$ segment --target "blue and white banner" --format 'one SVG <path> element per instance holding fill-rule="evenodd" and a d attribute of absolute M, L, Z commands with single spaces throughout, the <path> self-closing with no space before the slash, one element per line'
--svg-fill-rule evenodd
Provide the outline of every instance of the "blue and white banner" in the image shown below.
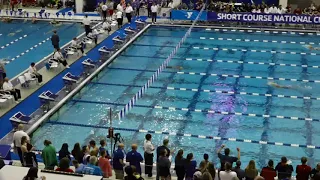
<path fill-rule="evenodd" d="M 199 13 L 199 11 L 189 10 L 172 10 L 171 15 L 172 19 L 175 20 L 190 20 L 194 21 L 197 17 Z M 206 21 L 207 19 L 207 12 L 204 11 L 201 15 L 198 20 L 202 21 Z"/>
<path fill-rule="evenodd" d="M 247 22 L 255 22 L 276 23 L 284 23 L 303 24 L 320 24 L 320 16 L 299 15 L 289 14 L 272 14 L 252 13 L 224 13 L 208 12 L 207 15 L 208 21 L 226 21 Z"/>

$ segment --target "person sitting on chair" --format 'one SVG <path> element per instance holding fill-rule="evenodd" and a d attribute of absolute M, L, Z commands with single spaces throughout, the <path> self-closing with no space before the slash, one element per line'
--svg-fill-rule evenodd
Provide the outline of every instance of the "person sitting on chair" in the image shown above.
<path fill-rule="evenodd" d="M 42 75 L 39 73 L 38 73 L 34 62 L 32 62 L 29 68 L 29 72 L 30 74 L 35 75 L 38 80 L 39 85 L 41 85 L 42 81 Z"/>
<path fill-rule="evenodd" d="M 111 27 L 110 23 L 109 23 L 106 21 L 104 21 L 102 25 L 103 30 L 108 31 L 108 36 L 110 32 L 111 31 Z"/>
<path fill-rule="evenodd" d="M 56 49 L 53 55 L 53 57 L 56 62 L 59 62 L 63 64 L 66 68 L 70 68 L 66 60 L 63 56 L 61 52 L 61 49 L 59 48 L 57 49 Z"/>
<path fill-rule="evenodd" d="M 10 83 L 8 78 L 6 78 L 5 77 L 4 82 L 2 87 L 4 91 L 9 91 L 12 96 L 13 94 L 15 101 L 19 101 L 17 100 L 21 99 L 21 94 L 19 89 L 15 89 L 12 84 L 11 81 Z"/>
<path fill-rule="evenodd" d="M 76 37 L 72 39 L 74 40 L 71 41 L 71 47 L 76 48 L 76 49 L 81 51 L 83 56 L 87 56 L 86 55 L 84 52 L 83 46 L 82 42 L 79 43 L 77 38 Z"/>

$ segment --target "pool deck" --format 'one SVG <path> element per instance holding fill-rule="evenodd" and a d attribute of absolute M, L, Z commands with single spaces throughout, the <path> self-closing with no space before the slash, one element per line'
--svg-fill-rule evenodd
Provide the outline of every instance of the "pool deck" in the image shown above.
<path fill-rule="evenodd" d="M 20 102 L 18 103 L 12 103 L 6 107 L 1 109 L 0 110 L 0 118 L 1 118 L 9 112 L 15 107 L 21 103 L 27 98 L 35 92 L 41 88 L 47 83 L 66 69 L 66 68 L 61 65 L 58 68 L 54 69 L 47 70 L 45 66 L 37 71 L 41 74 L 42 74 L 43 78 L 43 83 L 40 85 L 33 83 L 27 88 L 22 87 L 20 86 L 22 85 L 18 84 L 14 87 L 21 90 L 21 95 L 22 97 Z M 80 58 L 84 57 L 80 55 L 73 55 L 68 57 L 67 61 L 70 66 Z M 0 144 L 7 144 L 8 142 L 12 142 L 11 138 L 12 130 L 11 133 L 7 134 L 0 142 L 2 143 Z M 106 33 L 100 35 L 98 40 L 98 44 L 105 40 L 109 35 Z M 84 49 L 85 53 L 89 52 L 97 46 L 93 45 L 88 46 L 88 44 L 86 49 Z M 109 33 L 111 34 L 116 31 L 115 27 L 113 27 L 111 32 Z M 13 80 L 17 82 L 17 79 Z M 9 120 L 5 119 L 3 119 L 7 121 Z M 41 61 L 45 60 L 43 59 L 44 60 L 39 60 Z M 17 77 L 20 75 L 16 76 Z M 17 83 L 12 83 L 15 84 Z"/>

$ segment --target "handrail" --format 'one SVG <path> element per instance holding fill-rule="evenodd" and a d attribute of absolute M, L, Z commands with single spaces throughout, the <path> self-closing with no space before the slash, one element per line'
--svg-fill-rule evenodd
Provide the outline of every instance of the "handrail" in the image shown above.
<path fill-rule="evenodd" d="M 115 53 L 105 62 L 89 76 L 83 81 L 73 90 L 57 104 L 48 112 L 34 123 L 26 132 L 29 134 L 33 133 L 38 127 L 39 126 L 58 110 L 70 99 L 77 93 L 90 81 L 118 56 L 123 50 L 124 50 L 135 40 L 144 32 L 152 25 L 149 24 L 145 27 L 139 32 L 123 46 Z"/>

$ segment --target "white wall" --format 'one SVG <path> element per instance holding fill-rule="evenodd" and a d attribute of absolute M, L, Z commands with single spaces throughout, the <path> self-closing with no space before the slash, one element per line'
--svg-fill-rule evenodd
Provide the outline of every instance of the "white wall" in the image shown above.
<path fill-rule="evenodd" d="M 287 7 L 288 3 L 288 0 L 279 0 L 279 5 L 282 5 L 282 7 Z"/>
<path fill-rule="evenodd" d="M 83 13 L 84 0 L 77 0 L 75 1 L 76 9 L 76 13 Z"/>

